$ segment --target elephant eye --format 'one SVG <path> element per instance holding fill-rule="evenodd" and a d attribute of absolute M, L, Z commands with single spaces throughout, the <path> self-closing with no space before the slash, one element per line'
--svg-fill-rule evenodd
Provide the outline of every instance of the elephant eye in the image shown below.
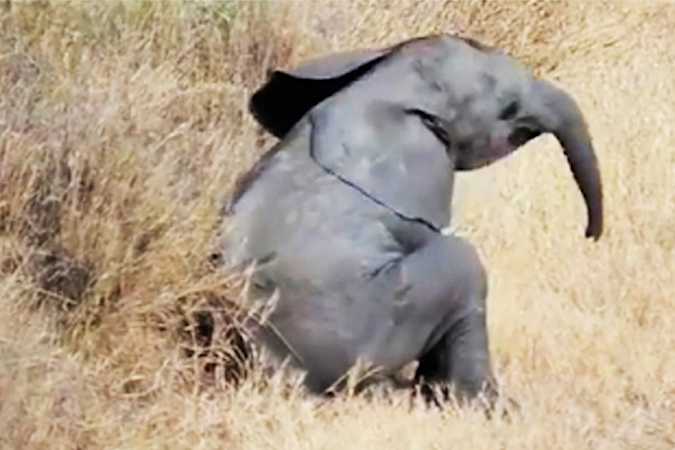
<path fill-rule="evenodd" d="M 422 110 L 418 109 L 410 109 L 405 112 L 413 114 L 419 117 L 424 125 L 433 133 L 438 140 L 442 142 L 445 146 L 450 147 L 450 140 L 448 135 L 446 131 L 440 122 L 443 120 Z"/>
<path fill-rule="evenodd" d="M 519 104 L 515 101 L 510 102 L 505 109 L 503 109 L 499 116 L 500 121 L 501 120 L 508 120 L 514 118 L 518 112 L 519 108 Z"/>

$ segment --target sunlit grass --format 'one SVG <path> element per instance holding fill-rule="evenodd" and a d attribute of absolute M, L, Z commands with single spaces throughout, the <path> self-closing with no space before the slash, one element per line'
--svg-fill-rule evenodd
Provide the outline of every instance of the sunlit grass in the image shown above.
<path fill-rule="evenodd" d="M 346 448 L 365 448 L 672 449 L 675 445 L 675 282 L 675 184 L 675 90 L 674 3 L 663 1 L 418 1 L 328 0 L 314 3 L 294 1 L 77 1 L 0 2 L 0 299 L 0 448 L 173 448 Z M 456 227 L 477 246 L 490 273 L 489 324 L 497 376 L 522 409 L 510 418 L 487 421 L 478 411 L 429 411 L 400 394 L 321 401 L 294 388 L 295 378 L 271 377 L 257 370 L 236 390 L 183 354 L 179 325 L 197 296 L 235 296 L 238 281 L 213 274 L 208 259 L 217 244 L 218 213 L 236 176 L 251 165 L 272 140 L 261 133 L 246 110 L 247 98 L 272 68 L 291 65 L 311 55 L 355 47 L 383 45 L 437 31 L 460 31 L 505 49 L 573 93 L 587 115 L 601 163 L 606 197 L 606 233 L 597 244 L 583 238 L 585 209 L 556 140 L 544 136 L 506 160 L 480 171 L 460 174 L 454 211 Z"/>

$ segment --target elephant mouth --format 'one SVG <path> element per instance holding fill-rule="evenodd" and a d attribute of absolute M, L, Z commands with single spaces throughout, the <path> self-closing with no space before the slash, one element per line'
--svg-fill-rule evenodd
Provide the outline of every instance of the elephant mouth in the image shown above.
<path fill-rule="evenodd" d="M 527 127 L 517 127 L 508 137 L 508 143 L 515 147 L 519 147 L 523 145 L 529 141 L 537 137 L 541 134 L 541 131 L 539 130 Z"/>

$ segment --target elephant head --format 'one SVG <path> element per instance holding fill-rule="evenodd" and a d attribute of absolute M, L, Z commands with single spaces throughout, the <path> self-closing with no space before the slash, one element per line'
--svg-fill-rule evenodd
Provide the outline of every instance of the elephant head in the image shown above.
<path fill-rule="evenodd" d="M 360 141 L 354 147 L 364 146 L 365 139 L 384 143 L 367 155 L 374 159 L 395 146 L 397 127 L 404 130 L 407 119 L 414 118 L 423 132 L 408 133 L 411 139 L 426 139 L 431 136 L 445 151 L 454 170 L 471 170 L 486 166 L 508 155 L 542 133 L 552 133 L 561 145 L 587 208 L 586 236 L 598 240 L 603 230 L 603 205 L 601 177 L 594 149 L 584 116 L 571 96 L 548 81 L 537 78 L 513 58 L 503 52 L 472 40 L 451 35 L 437 35 L 409 40 L 388 48 L 361 50 L 331 55 L 305 63 L 292 70 L 275 70 L 264 86 L 254 93 L 249 104 L 250 110 L 258 122 L 275 136 L 282 138 L 305 117 L 331 114 L 332 121 L 343 125 L 329 135 L 335 138 L 351 133 L 350 139 Z M 365 116 L 378 131 L 382 141 L 355 130 Z"/>

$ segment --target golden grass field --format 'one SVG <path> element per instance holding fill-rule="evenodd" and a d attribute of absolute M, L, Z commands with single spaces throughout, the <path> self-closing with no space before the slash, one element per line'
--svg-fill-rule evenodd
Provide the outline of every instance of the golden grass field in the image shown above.
<path fill-rule="evenodd" d="M 0 449 L 533 449 L 664 449 L 675 447 L 675 2 L 652 0 L 393 1 L 353 0 L 285 1 L 0 1 Z M 511 157 L 483 170 L 460 174 L 454 211 L 456 228 L 476 245 L 489 271 L 489 324 L 495 369 L 508 395 L 520 402 L 521 410 L 489 420 L 474 409 L 437 411 L 409 401 L 406 394 L 345 395 L 328 402 L 304 395 L 293 378 L 267 377 L 257 370 L 237 388 L 223 382 L 221 371 L 209 379 L 198 359 L 183 356 L 178 327 L 191 298 L 233 292 L 237 281 L 212 272 L 207 261 L 218 226 L 218 212 L 233 182 L 273 140 L 261 134 L 245 107 L 249 95 L 265 78 L 267 70 L 333 50 L 382 45 L 437 31 L 458 31 L 503 48 L 574 94 L 587 116 L 601 164 L 606 198 L 606 233 L 598 243 L 582 238 L 586 212 L 560 148 L 551 136 L 541 137 Z"/>

